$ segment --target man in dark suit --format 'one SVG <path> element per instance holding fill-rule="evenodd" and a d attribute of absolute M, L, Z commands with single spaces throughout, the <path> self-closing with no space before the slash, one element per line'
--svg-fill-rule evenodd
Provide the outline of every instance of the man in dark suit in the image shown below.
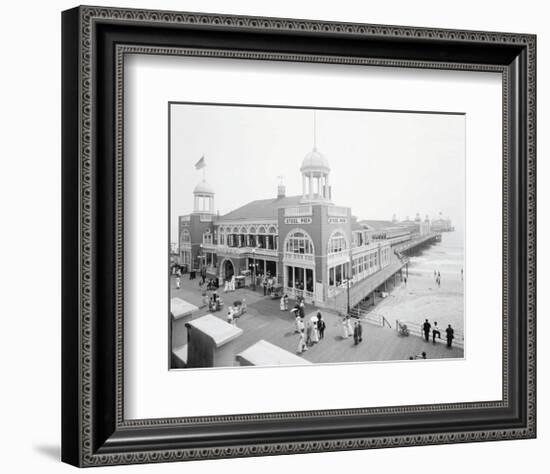
<path fill-rule="evenodd" d="M 353 337 L 354 335 L 354 344 L 357 345 L 361 342 L 362 342 L 362 326 L 359 320 L 358 319 L 355 323 Z"/>
<path fill-rule="evenodd" d="M 426 342 L 429 342 L 430 335 L 431 325 L 428 320 L 429 319 L 426 319 L 423 325 L 423 330 Z"/>
<path fill-rule="evenodd" d="M 319 334 L 319 339 L 323 339 L 324 337 L 324 333 L 326 326 L 325 322 L 322 318 L 321 312 L 319 311 L 318 310 L 317 317 L 317 327 Z"/>
<path fill-rule="evenodd" d="M 447 347 L 451 348 L 452 346 L 452 342 L 454 338 L 454 330 L 449 323 L 447 330 L 446 328 Z"/>

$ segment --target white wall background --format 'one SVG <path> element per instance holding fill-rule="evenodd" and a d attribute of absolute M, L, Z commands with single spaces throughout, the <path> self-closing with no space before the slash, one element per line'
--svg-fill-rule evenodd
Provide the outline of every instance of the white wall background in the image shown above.
<path fill-rule="evenodd" d="M 1 371 L 0 410 L 0 467 L 3 472 L 68 472 L 70 468 L 59 462 L 60 418 L 60 39 L 60 11 L 76 5 L 71 1 L 54 0 L 47 2 L 9 2 L 2 5 L 0 96 L 1 137 L 0 142 L 0 213 L 2 225 L 0 248 L 0 367 Z M 545 233 L 543 218 L 548 191 L 544 192 L 542 183 L 550 178 L 544 162 L 543 133 L 550 103 L 543 84 L 548 81 L 547 43 L 550 39 L 544 2 L 534 0 L 489 2 L 470 0 L 448 3 L 427 0 L 382 2 L 279 0 L 275 1 L 231 0 L 129 1 L 117 0 L 116 6 L 138 7 L 408 25 L 538 33 L 539 229 L 539 242 L 544 242 Z M 539 436 L 537 440 L 334 453 L 160 465 L 107 468 L 111 472 L 178 472 L 184 469 L 189 473 L 238 472 L 332 472 L 336 470 L 424 472 L 429 469 L 455 473 L 474 472 L 487 464 L 495 472 L 512 473 L 542 465 L 545 460 L 544 449 L 550 440 L 548 411 L 542 401 L 546 394 L 547 379 L 541 377 L 550 356 L 543 337 L 546 326 L 543 316 L 545 312 L 543 268 L 549 265 L 548 253 L 539 244 L 539 384 Z M 96 0 L 92 4 L 108 5 L 112 2 Z"/>

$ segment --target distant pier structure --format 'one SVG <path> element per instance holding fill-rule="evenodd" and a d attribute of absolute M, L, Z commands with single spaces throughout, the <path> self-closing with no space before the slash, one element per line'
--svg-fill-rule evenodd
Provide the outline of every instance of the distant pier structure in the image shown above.
<path fill-rule="evenodd" d="M 442 212 L 440 212 L 437 218 L 433 219 L 431 222 L 431 227 L 432 231 L 437 232 L 453 232 L 455 229 L 450 218 L 443 216 Z"/>

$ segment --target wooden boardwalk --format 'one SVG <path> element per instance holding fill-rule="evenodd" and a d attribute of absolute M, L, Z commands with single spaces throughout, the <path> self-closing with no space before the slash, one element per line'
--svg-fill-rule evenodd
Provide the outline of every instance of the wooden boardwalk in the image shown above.
<path fill-rule="evenodd" d="M 416 336 L 403 337 L 398 335 L 394 329 L 363 323 L 363 342 L 355 346 L 352 338 L 343 339 L 339 316 L 333 313 L 321 310 L 326 324 L 325 338 L 305 352 L 302 357 L 314 363 L 331 363 L 397 360 L 406 360 L 426 351 L 428 359 L 455 358 L 463 358 L 463 349 L 455 347 L 449 349 L 442 343 L 428 343 Z M 243 329 L 243 333 L 235 343 L 235 353 L 241 352 L 261 339 L 265 340 L 291 352 L 296 353 L 299 337 L 294 331 L 294 319 L 288 311 L 279 311 L 279 300 L 273 300 L 249 289 L 239 289 L 233 293 L 227 294 L 220 293 L 227 304 L 239 299 L 246 298 L 248 310 L 237 322 L 238 326 Z M 172 294 L 195 304 L 200 301 L 196 280 L 184 284 L 182 289 Z M 187 339 L 184 328 L 174 335 L 174 346 L 183 345 Z M 208 313 L 207 308 L 203 308 L 188 318 L 190 320 Z M 317 308 L 306 304 L 306 315 L 316 314 Z M 212 314 L 225 320 L 226 309 Z M 192 282 L 192 288 L 188 287 Z"/>

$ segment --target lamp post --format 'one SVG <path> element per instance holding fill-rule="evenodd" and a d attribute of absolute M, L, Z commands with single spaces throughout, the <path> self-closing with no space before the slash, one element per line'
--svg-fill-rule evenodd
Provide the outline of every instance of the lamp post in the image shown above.
<path fill-rule="evenodd" d="M 253 278 L 252 276 L 253 282 L 253 288 L 255 292 L 256 290 L 256 261 L 255 257 L 256 249 L 254 248 L 252 249 L 253 257 Z"/>
<path fill-rule="evenodd" d="M 200 254 L 199 258 L 200 264 L 200 273 L 201 279 L 203 276 L 203 272 L 205 272 L 205 260 L 206 256 L 204 254 L 204 249 L 203 244 L 200 244 Z"/>
<path fill-rule="evenodd" d="M 347 282 L 347 313 L 349 316 L 350 312 L 350 280 L 348 277 Z"/>

